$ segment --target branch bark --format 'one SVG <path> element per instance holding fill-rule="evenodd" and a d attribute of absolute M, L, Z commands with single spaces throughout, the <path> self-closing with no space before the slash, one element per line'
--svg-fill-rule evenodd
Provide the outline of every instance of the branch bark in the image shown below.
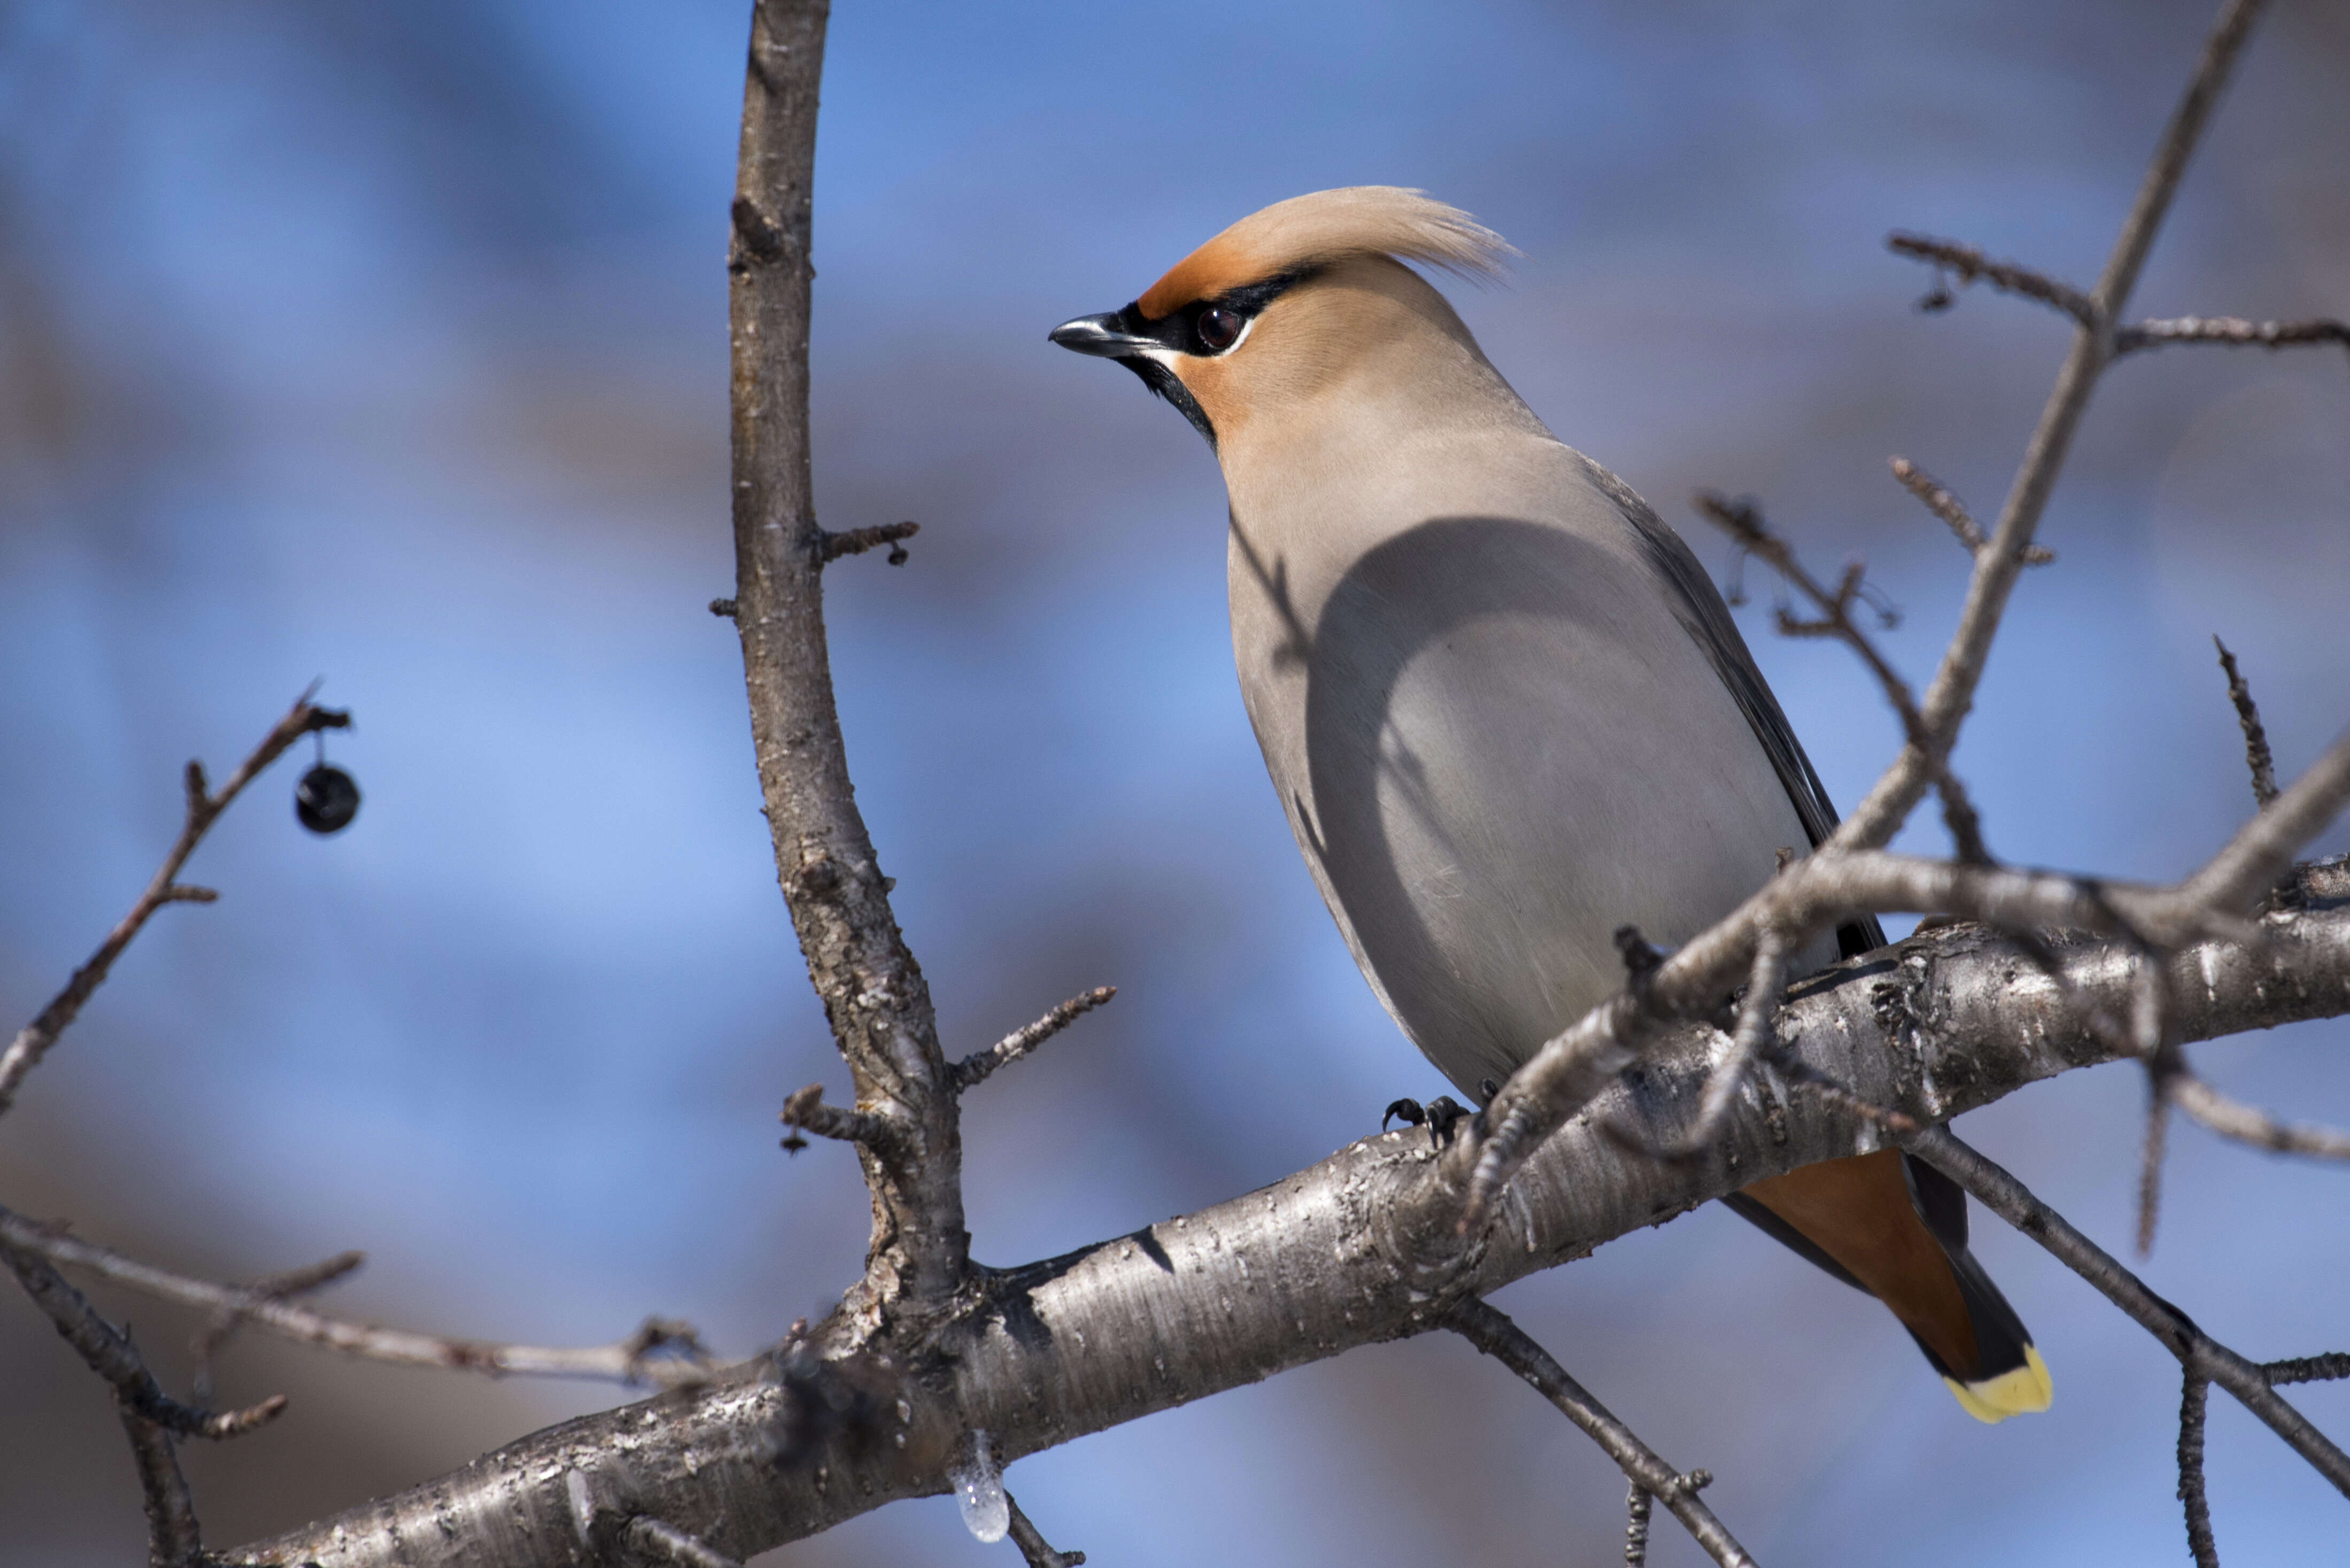
<path fill-rule="evenodd" d="M 926 1310 L 960 1289 L 967 1262 L 957 1106 L 926 981 L 897 924 L 868 829 L 855 801 L 833 692 L 821 598 L 827 540 L 814 514 L 808 428 L 811 209 L 818 92 L 828 13 L 827 0 L 759 0 L 753 13 L 730 260 L 733 513 L 737 577 L 733 618 L 741 638 L 755 754 L 779 879 L 814 985 L 854 1081 L 855 1110 L 890 1126 L 892 1135 L 858 1145 L 873 1205 L 872 1237 L 854 1333 L 869 1334 L 894 1307 Z"/>
<path fill-rule="evenodd" d="M 1453 1306 L 1766 1176 L 1881 1144 L 1875 1124 L 1831 1096 L 1779 1090 L 1777 1115 L 1746 1094 L 1706 1158 L 1670 1166 L 1619 1146 L 1601 1130 L 1609 1117 L 1672 1119 L 1700 1100 L 1721 1033 L 1685 1026 L 1536 1153 L 1479 1233 L 1456 1239 L 1450 1221 L 1459 1203 L 1423 1131 L 1375 1135 L 1270 1188 L 1054 1260 L 978 1276 L 981 1307 L 925 1366 L 843 1364 L 906 1403 L 900 1417 L 889 1401 L 835 1397 L 830 1424 L 809 1420 L 815 1398 L 771 1360 L 723 1373 L 712 1385 L 596 1415 L 522 1439 L 452 1475 L 230 1554 L 231 1562 L 348 1568 L 539 1568 L 567 1561 L 566 1475 L 628 1462 L 643 1508 L 740 1558 L 818 1532 L 892 1500 L 943 1491 L 941 1456 L 961 1431 L 985 1428 L 1005 1461 L 1363 1345 L 1442 1328 Z M 1930 1125 L 2058 1073 L 2131 1055 L 2127 1040 L 2086 1022 L 2092 1012 L 2127 1016 L 2139 955 L 2133 942 L 2061 933 L 2047 940 L 2061 974 L 2049 977 L 2015 944 L 1975 925 L 1931 931 L 1799 984 L 1773 1024 L 1779 1049 L 1810 1070 Z M 2350 1011 L 2350 861 L 2306 868 L 2258 919 L 2255 943 L 2217 938 L 2188 945 L 2170 963 L 2178 1038 L 2187 1042 Z M 790 1467 L 776 1463 L 777 1432 L 813 1427 L 822 1433 Z"/>

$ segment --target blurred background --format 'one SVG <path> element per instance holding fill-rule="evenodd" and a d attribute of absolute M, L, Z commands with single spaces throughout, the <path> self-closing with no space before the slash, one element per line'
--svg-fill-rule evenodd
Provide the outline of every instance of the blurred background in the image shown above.
<path fill-rule="evenodd" d="M 859 1267 L 868 1207 L 847 1153 L 777 1151 L 776 1106 L 805 1082 L 843 1085 L 773 882 L 731 628 L 702 607 L 729 591 L 724 254 L 747 7 L 733 3 L 12 0 L 0 36 L 0 1022 L 27 1020 L 129 905 L 178 827 L 182 762 L 228 768 L 314 677 L 359 725 L 328 747 L 366 792 L 356 826 L 318 841 L 291 820 L 297 753 L 223 821 L 188 871 L 223 900 L 162 913 L 0 1127 L 0 1201 L 197 1274 L 245 1277 L 362 1246 L 372 1261 L 331 1305 L 396 1324 L 545 1344 L 603 1342 L 662 1311 L 743 1355 L 831 1301 Z M 1640 488 L 1726 579 L 1733 563 L 1686 504 L 1697 486 L 1754 493 L 1816 568 L 1858 556 L 1906 614 L 1887 646 L 1920 678 L 1950 628 L 1967 563 L 1885 470 L 1901 452 L 1994 514 L 2069 334 L 2050 312 L 1976 291 L 1920 316 L 1931 274 L 1883 250 L 1888 229 L 1924 229 L 2091 282 L 2213 11 L 2210 0 L 1929 4 L 965 5 L 842 2 L 833 21 L 816 183 L 816 473 L 828 526 L 920 520 L 908 566 L 854 559 L 830 575 L 836 670 L 861 798 L 954 1050 L 971 1050 L 1097 982 L 1120 999 L 972 1099 L 965 1131 L 977 1255 L 1025 1262 L 1233 1196 L 1368 1132 L 1387 1100 L 1443 1087 L 1378 1010 L 1307 884 L 1237 702 L 1223 619 L 1223 492 L 1205 446 L 1124 373 L 1050 348 L 1050 325 L 1123 302 L 1225 223 L 1298 192 L 1364 182 L 1422 186 L 1492 223 L 1526 253 L 1507 287 L 1451 290 L 1495 361 L 1556 431 Z M 2350 369 L 2338 351 L 2169 350 L 2124 363 L 2100 392 L 2043 532 L 2062 561 L 2026 578 L 1959 759 L 2003 857 L 2164 878 L 2207 856 L 2252 805 L 2210 635 L 2238 649 L 2290 774 L 2350 718 Z M 2059 1389 L 2053 1413 L 1989 1429 L 1962 1416 L 1890 1317 L 1714 1208 L 1509 1289 L 1501 1301 L 1676 1463 L 1714 1470 L 1713 1505 L 1768 1563 L 2181 1563 L 2172 1362 L 2038 1251 L 1978 1214 L 1978 1249 L 2036 1331 Z M 1624 1485 L 1598 1452 L 1525 1389 L 1442 1336 L 1352 1355 L 1022 1461 L 1010 1484 L 1055 1542 L 1103 1563 L 1547 1564 L 1615 1560 Z M 2253 42 L 2138 294 L 2146 314 L 2350 315 L 2350 13 L 2324 0 L 2279 0 Z M 187 1458 L 210 1541 L 225 1546 L 435 1474 L 615 1392 L 349 1365 L 248 1335 L 223 1361 L 222 1398 L 295 1397 L 276 1427 Z M 2151 1283 L 2256 1357 L 2350 1347 L 2350 1189 L 2342 1171 L 2283 1163 L 2178 1129 Z M 144 1532 L 120 1433 L 99 1386 L 14 1291 L 0 1293 L 0 1556 L 42 1565 L 137 1561 Z M 2113 1067 L 2022 1093 L 1963 1127 L 2116 1251 L 2126 1242 L 2144 1086 Z M 1847 654 L 1769 635 L 1770 583 L 1750 570 L 1746 630 L 1837 799 L 1853 801 L 1893 751 L 1894 723 Z M 2346 1504 L 2230 1405 L 2214 1401 L 2210 1488 L 2222 1551 L 2251 1563 L 2341 1539 Z M 2222 1085 L 2297 1116 L 2350 1119 L 2350 1027 L 2334 1023 L 2197 1049 Z M 938 1500 L 890 1506 L 767 1563 L 1009 1563 Z M 186 1316 L 100 1290 L 182 1391 Z M 2296 1396 L 2342 1438 L 2350 1387 Z M 1660 1522 L 1657 1563 L 1700 1561 Z"/>

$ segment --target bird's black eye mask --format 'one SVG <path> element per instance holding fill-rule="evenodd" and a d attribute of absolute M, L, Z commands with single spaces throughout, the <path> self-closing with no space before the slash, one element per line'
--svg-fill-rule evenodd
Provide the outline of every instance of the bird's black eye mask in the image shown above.
<path fill-rule="evenodd" d="M 1143 317 L 1137 302 L 1128 304 L 1115 317 L 1119 330 L 1193 358 L 1216 358 L 1233 349 L 1244 337 L 1250 324 L 1275 297 L 1313 275 L 1315 269 L 1302 269 L 1228 291 L 1211 299 L 1196 301 L 1154 321 Z M 1218 440 L 1211 421 L 1170 367 L 1146 355 L 1122 356 L 1118 361 L 1135 372 L 1153 393 L 1170 402 L 1215 449 Z"/>

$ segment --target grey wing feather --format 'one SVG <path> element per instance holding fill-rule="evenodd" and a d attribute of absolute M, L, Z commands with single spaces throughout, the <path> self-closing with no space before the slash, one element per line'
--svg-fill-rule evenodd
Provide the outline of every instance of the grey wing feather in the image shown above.
<path fill-rule="evenodd" d="M 1839 820 L 1823 784 L 1748 649 L 1721 595 L 1686 543 L 1624 482 L 1596 463 L 1589 463 L 1593 476 L 1636 534 L 1653 569 L 1673 593 L 1677 617 L 1721 679 L 1768 757 L 1814 848 L 1832 833 Z M 1869 915 L 1839 929 L 1840 943 L 1847 958 L 1886 945 L 1877 918 Z"/>

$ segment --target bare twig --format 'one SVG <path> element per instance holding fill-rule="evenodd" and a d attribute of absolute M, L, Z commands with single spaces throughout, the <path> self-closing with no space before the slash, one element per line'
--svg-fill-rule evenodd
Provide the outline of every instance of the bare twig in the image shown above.
<path fill-rule="evenodd" d="M 1763 1053 L 1770 1039 L 1772 1019 L 1786 980 L 1788 947 L 1777 930 L 1766 929 L 1760 936 L 1745 993 L 1740 1003 L 1728 1054 L 1709 1077 L 1696 1120 L 1682 1137 L 1660 1150 L 1668 1157 L 1686 1157 L 1709 1149 L 1727 1122 L 1755 1061 Z"/>
<path fill-rule="evenodd" d="M 738 1560 L 706 1544 L 698 1537 L 663 1521 L 640 1514 L 630 1521 L 621 1532 L 622 1539 L 653 1562 L 676 1564 L 680 1568 L 742 1568 Z"/>
<path fill-rule="evenodd" d="M 870 1113 L 824 1103 L 822 1084 L 812 1084 L 788 1096 L 779 1117 L 784 1125 L 825 1138 L 858 1144 L 879 1151 L 898 1147 L 895 1127 L 886 1118 Z M 796 1133 L 784 1141 L 785 1147 L 795 1154 L 806 1143 L 796 1138 Z"/>
<path fill-rule="evenodd" d="M 209 828 L 248 784 L 297 740 L 314 732 L 349 727 L 348 712 L 313 707 L 306 691 L 215 794 L 208 791 L 202 763 L 192 761 L 185 770 L 185 813 L 181 834 L 148 886 L 130 911 L 37 1016 L 16 1035 L 0 1059 L 0 1115 L 5 1115 L 24 1081 L 106 979 L 112 965 L 158 909 L 175 902 L 212 902 L 218 895 L 211 890 L 177 884 L 177 875 Z"/>
<path fill-rule="evenodd" d="M 1988 542 L 1981 527 L 1951 491 L 1905 458 L 1898 455 L 1890 459 L 1890 468 L 1897 480 L 1950 528 L 1970 556 L 1978 555 Z M 2034 544 L 2026 549 L 2025 566 L 2047 565 L 2056 559 L 2054 551 Z"/>
<path fill-rule="evenodd" d="M 149 1529 L 151 1568 L 194 1568 L 203 1562 L 202 1532 L 172 1436 L 161 1425 L 136 1412 L 118 1396 L 118 1412 L 131 1450 Z"/>
<path fill-rule="evenodd" d="M 272 1300 L 283 1300 L 317 1291 L 348 1276 L 365 1263 L 365 1253 L 348 1250 L 320 1262 L 242 1283 L 242 1288 Z M 213 1359 L 244 1319 L 243 1314 L 232 1307 L 215 1311 L 210 1322 L 191 1342 L 195 1363 L 192 1382 L 199 1397 L 209 1398 L 213 1387 Z"/>
<path fill-rule="evenodd" d="M 2297 1410 L 2273 1392 L 2268 1371 L 2206 1335 L 2187 1315 L 2147 1288 L 2136 1276 L 2031 1193 L 2018 1179 L 1942 1127 L 1924 1129 L 1903 1140 L 1909 1150 L 1947 1175 L 2081 1275 L 2175 1355 L 2188 1373 L 2219 1385 L 2274 1431 L 2329 1482 L 2350 1496 L 2350 1459 Z"/>
<path fill-rule="evenodd" d="M 1083 1551 L 1060 1552 L 1053 1548 L 1007 1490 L 1005 1499 L 1009 1511 L 1009 1533 L 1021 1552 L 1027 1568 L 1082 1568 L 1087 1558 Z"/>
<path fill-rule="evenodd" d="M 33 1300 L 50 1316 L 58 1332 L 94 1371 L 112 1386 L 126 1409 L 176 1434 L 222 1439 L 241 1435 L 272 1420 L 286 1408 L 286 1399 L 278 1395 L 248 1407 L 216 1413 L 186 1406 L 164 1394 L 127 1335 L 113 1325 L 42 1256 L 10 1241 L 0 1243 L 0 1261 L 5 1261 Z"/>
<path fill-rule="evenodd" d="M 2114 356 L 2179 343 L 2208 343 L 2232 346 L 2258 346 L 2272 349 L 2335 342 L 2350 349 L 2350 324 L 2326 319 L 2294 322 L 2257 322 L 2239 317 L 2189 317 L 2170 319 L 2148 319 L 2116 329 Z"/>
<path fill-rule="evenodd" d="M 167 1271 L 0 1209 L 0 1245 L 95 1274 L 151 1295 L 250 1324 L 283 1337 L 354 1356 L 399 1364 L 436 1366 L 502 1376 L 569 1376 L 669 1386 L 705 1381 L 716 1365 L 689 1324 L 650 1317 L 629 1338 L 609 1345 L 578 1348 L 534 1346 L 455 1339 L 371 1326 L 332 1316 L 286 1299 L 289 1291 L 274 1280 L 244 1286 L 202 1280 Z M 346 1253 L 301 1273 L 347 1272 L 359 1255 Z"/>
<path fill-rule="evenodd" d="M 2179 1477 L 2176 1495 L 2182 1501 L 2189 1549 L 2199 1568 L 2220 1568 L 2220 1561 L 2211 1527 L 2204 1466 L 2209 1382 L 2191 1370 L 2185 1371 L 2177 1450 Z"/>
<path fill-rule="evenodd" d="M 952 1067 L 954 1084 L 959 1092 L 978 1085 L 1000 1068 L 1017 1061 L 1087 1012 L 1107 1003 L 1117 993 L 1115 986 L 1099 986 L 1059 1003 L 1041 1018 L 1008 1034 L 993 1045 L 958 1061 Z"/>
<path fill-rule="evenodd" d="M 1636 1480 L 1629 1483 L 1627 1497 L 1627 1519 L 1624 1558 L 1627 1568 L 1645 1568 L 1653 1501 L 1653 1496 Z"/>
<path fill-rule="evenodd" d="M 2158 1221 L 2162 1173 L 2167 1154 L 2167 1139 L 2171 1085 L 2166 1075 L 2150 1064 L 2147 1075 L 2149 1096 L 2146 1128 L 2143 1139 L 2137 1195 L 2136 1251 L 2142 1260 L 2151 1256 Z"/>
<path fill-rule="evenodd" d="M 2112 350 L 2108 333 L 2095 325 L 2082 325 L 2046 402 L 1987 549 L 1979 554 L 1957 628 L 1920 705 L 1929 743 L 1908 747 L 1842 824 L 1829 843 L 1838 849 L 1878 846 L 1888 841 L 1939 773 L 1973 701 L 1994 636 L 2081 417 Z M 2090 300 L 2095 322 L 2111 322 L 2126 302 L 2188 162 L 2260 8 L 2262 0 L 2227 0 L 2167 128 Z"/>
<path fill-rule="evenodd" d="M 2037 300 L 2069 316 L 2083 326 L 2095 329 L 2099 306 L 2079 288 L 2018 264 L 1992 259 L 1979 249 L 1960 243 L 1898 231 L 1887 237 L 1887 246 L 1895 253 L 1932 263 L 1939 272 L 1955 274 L 1960 286 L 1967 286 L 1981 279 L 2005 292 Z M 1946 289 L 1939 289 L 1921 302 L 1921 309 L 1945 309 L 1953 301 Z"/>
<path fill-rule="evenodd" d="M 1677 1472 L 1575 1380 L 1544 1348 L 1498 1309 L 1472 1297 L 1454 1308 L 1445 1324 L 1482 1352 L 1500 1361 L 1541 1393 L 1592 1438 L 1625 1473 L 1633 1485 L 1663 1501 L 1702 1549 L 1723 1568 L 1751 1568 L 1754 1561 L 1698 1496 L 1699 1490 L 1711 1480 L 1705 1471 Z"/>
<path fill-rule="evenodd" d="M 2194 1074 L 2182 1071 L 2172 1075 L 2168 1098 L 2185 1114 L 2214 1133 L 2271 1151 L 2335 1160 L 2350 1160 L 2350 1136 L 2328 1127 L 2284 1123 L 2260 1110 L 2233 1100 Z"/>
<path fill-rule="evenodd" d="M 903 565 L 909 556 L 901 542 L 915 535 L 920 530 L 918 523 L 909 521 L 891 524 L 873 525 L 839 533 L 819 531 L 819 552 L 822 562 L 827 564 L 847 556 L 860 554 L 884 545 L 891 546 L 887 559 L 890 565 Z"/>
<path fill-rule="evenodd" d="M 2326 1353 L 2316 1356 L 2287 1359 L 2263 1364 L 2261 1370 L 2271 1385 L 2350 1379 L 2350 1353 Z"/>
<path fill-rule="evenodd" d="M 2266 807 L 2278 794 L 2272 753 L 2255 701 L 2231 652 L 2215 634 L 2213 639 L 2220 665 L 2228 678 L 2230 697 L 2244 736 L 2247 760 L 2257 805 Z"/>
<path fill-rule="evenodd" d="M 1845 642 L 1872 671 L 1903 726 L 1906 739 L 1923 754 L 1935 754 L 1934 783 L 1944 803 L 1946 823 L 1961 860 L 1986 865 L 1992 859 L 1982 839 L 1979 816 L 1943 754 L 1935 753 L 1911 690 L 1852 615 L 1853 605 L 1865 594 L 1863 570 L 1857 563 L 1847 568 L 1835 590 L 1825 587 L 1803 566 L 1789 544 L 1769 531 L 1756 504 L 1750 500 L 1731 501 L 1710 493 L 1699 493 L 1694 501 L 1700 513 L 1730 535 L 1742 550 L 1762 557 L 1819 610 L 1818 618 L 1803 619 L 1782 607 L 1775 619 L 1783 636 L 1833 639 Z"/>

